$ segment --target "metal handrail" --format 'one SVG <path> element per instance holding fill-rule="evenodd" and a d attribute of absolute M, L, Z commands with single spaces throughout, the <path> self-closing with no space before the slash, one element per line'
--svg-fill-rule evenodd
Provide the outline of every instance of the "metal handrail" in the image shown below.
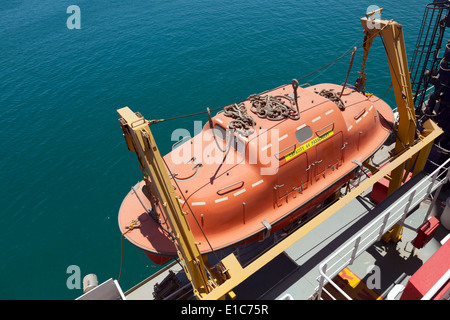
<path fill-rule="evenodd" d="M 242 180 L 237 182 L 222 188 L 216 191 L 217 194 L 221 195 L 234 191 L 243 187 L 244 185 L 244 180 L 243 182 Z M 223 190 L 226 190 L 239 184 L 240 184 L 242 184 L 238 187 L 236 187 L 227 191 L 222 193 Z"/>
<path fill-rule="evenodd" d="M 186 142 L 184 141 L 191 138 L 191 136 L 186 136 L 184 137 L 178 141 L 176 142 L 172 145 L 172 152 L 175 148 L 175 146 L 183 142 Z"/>
<path fill-rule="evenodd" d="M 284 159 L 286 155 L 296 150 L 296 143 L 295 143 L 291 145 L 282 150 L 274 155 L 275 158 L 280 161 Z M 285 154 L 281 157 L 279 159 L 278 155 L 291 148 L 293 148 L 293 151 L 289 152 L 289 153 Z"/>
<path fill-rule="evenodd" d="M 422 201 L 430 196 L 432 192 L 439 188 L 449 180 L 450 172 L 450 159 L 448 159 L 431 174 L 427 177 L 433 179 L 424 179 L 401 197 L 393 205 L 386 209 L 386 212 L 380 215 L 365 228 L 362 230 L 320 264 L 319 269 L 319 286 L 317 290 L 317 299 L 320 299 L 323 287 L 328 283 L 332 284 L 336 289 L 348 299 L 350 298 L 336 285 L 335 285 L 331 278 L 335 276 L 348 265 L 352 264 L 355 258 L 364 251 L 385 233 L 406 216 L 410 208 L 414 208 Z M 335 258 L 346 249 L 349 249 L 342 257 L 330 265 L 331 260 Z M 419 193 L 427 190 L 424 197 L 414 197 Z M 394 210 L 398 206 L 409 196 L 408 202 L 404 204 L 399 208 Z M 345 258 L 351 253 L 350 259 Z M 326 275 L 327 268 L 329 275 Z M 339 263 L 342 263 L 336 267 L 335 266 Z M 329 270 L 333 268 L 334 272 Z M 446 174 L 444 178 L 441 177 Z"/>

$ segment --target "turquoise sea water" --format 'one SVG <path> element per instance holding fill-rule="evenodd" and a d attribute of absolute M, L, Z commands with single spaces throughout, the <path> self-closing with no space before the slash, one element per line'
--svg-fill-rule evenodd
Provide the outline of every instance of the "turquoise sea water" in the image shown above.
<path fill-rule="evenodd" d="M 0 5 L 0 185 L 2 189 L 0 193 L 0 299 L 75 299 L 83 290 L 67 288 L 67 267 L 77 265 L 82 277 L 89 273 L 96 273 L 100 283 L 119 274 L 121 240 L 117 222 L 117 213 L 123 197 L 141 177 L 136 156 L 127 150 L 117 119 L 116 109 L 126 106 L 150 119 L 167 118 L 226 105 L 299 78 L 335 59 L 363 41 L 360 20 L 369 5 L 384 7 L 383 17 L 403 23 L 409 58 L 415 44 L 426 2 L 417 0 L 343 1 L 272 0 L 244 1 L 169 0 L 163 1 L 51 1 L 11 0 Z M 121 286 L 125 290 L 158 270 L 140 251 L 125 241 Z M 391 82 L 382 42 L 377 38 L 370 53 L 367 67 L 369 91 L 381 97 Z M 193 132 L 193 117 L 159 124 L 151 128 L 163 153 L 167 153 L 172 146 L 171 133 L 175 128 L 185 128 Z M 350 60 L 348 56 L 332 66 L 302 81 L 313 84 L 323 82 L 343 83 Z M 81 9 L 81 29 L 68 30 L 66 22 L 70 15 L 65 10 L 74 3 Z M 353 83 L 361 62 L 361 50 L 358 50 L 349 83 Z M 385 100 L 394 107 L 394 96 L 390 91 Z"/>

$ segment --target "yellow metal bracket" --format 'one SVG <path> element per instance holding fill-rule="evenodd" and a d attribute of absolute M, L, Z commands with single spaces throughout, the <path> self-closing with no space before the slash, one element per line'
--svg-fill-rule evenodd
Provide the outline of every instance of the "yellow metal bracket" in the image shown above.
<path fill-rule="evenodd" d="M 163 160 L 149 127 L 149 122 L 144 119 L 139 113 L 134 113 L 127 107 L 117 110 L 120 117 L 119 121 L 129 150 L 137 154 L 140 165 L 146 186 L 151 195 L 150 199 L 153 209 L 158 207 L 166 216 L 175 239 L 179 257 L 187 276 L 191 282 L 193 287 L 193 291 L 197 298 L 201 298 L 212 290 L 212 282 L 207 273 L 207 260 L 206 256 L 202 256 L 198 248 L 172 184 Z"/>

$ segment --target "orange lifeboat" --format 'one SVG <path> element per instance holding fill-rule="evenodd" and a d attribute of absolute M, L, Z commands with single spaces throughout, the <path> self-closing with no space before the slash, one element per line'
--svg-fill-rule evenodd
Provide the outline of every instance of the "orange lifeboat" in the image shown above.
<path fill-rule="evenodd" d="M 202 254 L 231 247 L 240 243 L 262 239 L 293 222 L 326 200 L 351 179 L 359 163 L 363 163 L 375 153 L 389 136 L 394 118 L 391 108 L 382 100 L 374 96 L 368 96 L 346 87 L 341 97 L 342 86 L 331 84 L 320 84 L 304 88 L 288 84 L 252 97 L 241 103 L 233 105 L 234 112 L 221 111 L 204 125 L 200 133 L 189 139 L 164 157 L 171 180 L 184 210 L 190 227 Z M 132 221 L 138 219 L 141 227 L 124 235 L 130 242 L 143 250 L 156 263 L 162 264 L 177 256 L 176 249 L 164 228 L 165 216 L 161 216 L 161 224 L 154 221 L 148 214 L 151 206 L 146 194 L 145 182 L 140 182 L 124 199 L 119 211 L 119 226 L 122 233 Z M 275 113 L 265 107 L 270 101 L 289 110 Z M 273 118 L 267 116 L 270 111 Z"/>

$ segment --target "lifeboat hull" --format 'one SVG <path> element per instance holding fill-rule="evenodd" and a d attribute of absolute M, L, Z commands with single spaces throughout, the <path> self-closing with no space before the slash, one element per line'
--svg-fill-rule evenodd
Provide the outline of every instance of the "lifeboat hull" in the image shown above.
<path fill-rule="evenodd" d="M 168 172 L 183 208 L 187 213 L 186 217 L 202 254 L 225 249 L 247 242 L 263 239 L 292 223 L 325 201 L 351 179 L 358 165 L 371 157 L 383 144 L 390 134 L 394 117 L 391 108 L 382 100 L 374 96 L 368 97 L 347 87 L 341 98 L 342 104 L 338 105 L 320 92 L 341 92 L 343 87 L 332 84 L 320 84 L 306 88 L 298 88 L 297 97 L 299 117 L 289 117 L 279 120 L 268 119 L 256 114 L 250 98 L 240 105 L 243 111 L 254 119 L 254 124 L 248 132 L 226 130 L 233 126 L 233 118 L 221 112 L 216 115 L 202 127 L 200 132 L 164 157 Z M 141 182 L 123 200 L 119 213 L 119 226 L 122 233 L 132 220 L 139 219 L 140 227 L 124 234 L 129 241 L 149 254 L 163 257 L 160 263 L 177 256 L 177 250 L 165 231 L 164 222 L 162 226 L 149 217 L 150 203 L 146 196 L 145 183 Z M 295 97 L 293 87 L 289 84 L 260 94 L 266 97 Z M 161 214 L 161 222 L 166 220 Z"/>

